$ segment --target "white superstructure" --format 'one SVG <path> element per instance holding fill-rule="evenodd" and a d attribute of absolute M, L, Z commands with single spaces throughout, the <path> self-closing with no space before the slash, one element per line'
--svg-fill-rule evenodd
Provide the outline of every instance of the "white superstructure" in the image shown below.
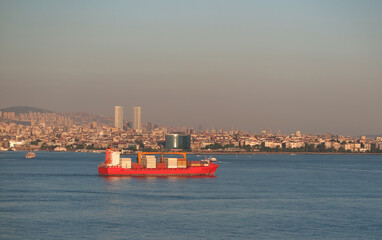
<path fill-rule="evenodd" d="M 111 155 L 111 164 L 112 166 L 116 166 L 120 164 L 120 156 L 121 152 L 112 152 Z"/>

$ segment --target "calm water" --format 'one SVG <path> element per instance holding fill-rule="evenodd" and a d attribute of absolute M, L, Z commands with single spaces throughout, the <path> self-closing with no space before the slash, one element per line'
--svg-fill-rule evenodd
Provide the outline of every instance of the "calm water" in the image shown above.
<path fill-rule="evenodd" d="M 217 156 L 220 165 L 215 178 L 201 178 L 153 177 L 145 178 L 123 177 L 105 178 L 97 175 L 97 164 L 103 160 L 104 154 L 78 153 L 60 153 L 38 152 L 36 159 L 24 159 L 25 152 L 2 152 L 0 156 L 0 239 L 202 239 L 382 239 L 382 155 L 372 155 L 363 156 L 353 155 L 233 155 Z M 197 157 L 190 155 L 190 159 L 202 159 Z"/>

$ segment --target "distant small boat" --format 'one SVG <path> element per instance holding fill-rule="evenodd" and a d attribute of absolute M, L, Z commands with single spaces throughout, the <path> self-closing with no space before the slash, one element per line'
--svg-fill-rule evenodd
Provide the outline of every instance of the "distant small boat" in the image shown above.
<path fill-rule="evenodd" d="M 214 157 L 209 156 L 211 157 L 208 158 L 206 159 L 212 162 L 217 162 L 217 159 Z"/>
<path fill-rule="evenodd" d="M 36 156 L 37 155 L 33 152 L 28 152 L 25 157 L 28 159 L 35 158 Z"/>

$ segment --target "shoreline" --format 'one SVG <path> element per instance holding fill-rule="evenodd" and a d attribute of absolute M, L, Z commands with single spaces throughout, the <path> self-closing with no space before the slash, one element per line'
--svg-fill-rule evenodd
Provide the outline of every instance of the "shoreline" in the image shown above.
<path fill-rule="evenodd" d="M 271 154 L 278 155 L 382 155 L 382 153 L 357 153 L 355 152 L 351 153 L 343 152 L 345 153 L 339 152 L 229 152 L 231 153 L 223 152 L 207 152 L 209 153 L 203 152 L 191 152 L 186 154 L 195 155 L 258 155 L 256 154 L 263 155 L 273 155 Z"/>
<path fill-rule="evenodd" d="M 218 152 L 185 152 L 186 154 L 191 155 L 382 155 L 382 153 L 369 153 L 349 152 L 351 153 L 345 152 L 220 152 L 216 151 Z M 74 151 L 58 151 L 40 150 L 36 150 L 33 152 L 69 152 L 90 153 L 105 153 L 105 150 L 96 150 Z M 31 150 L 17 150 L 15 151 L 0 151 L 1 152 L 27 152 Z M 124 153 L 121 155 L 135 155 L 139 153 L 137 152 L 134 152 L 130 153 Z"/>

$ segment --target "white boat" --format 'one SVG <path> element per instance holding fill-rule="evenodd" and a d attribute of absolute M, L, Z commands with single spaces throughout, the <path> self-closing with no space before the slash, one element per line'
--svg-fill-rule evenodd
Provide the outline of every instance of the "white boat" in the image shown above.
<path fill-rule="evenodd" d="M 212 162 L 217 162 L 217 159 L 214 157 L 209 156 L 211 157 L 208 158 L 206 159 Z"/>
<path fill-rule="evenodd" d="M 35 158 L 36 156 L 37 155 L 33 152 L 28 152 L 25 157 L 28 159 Z"/>

